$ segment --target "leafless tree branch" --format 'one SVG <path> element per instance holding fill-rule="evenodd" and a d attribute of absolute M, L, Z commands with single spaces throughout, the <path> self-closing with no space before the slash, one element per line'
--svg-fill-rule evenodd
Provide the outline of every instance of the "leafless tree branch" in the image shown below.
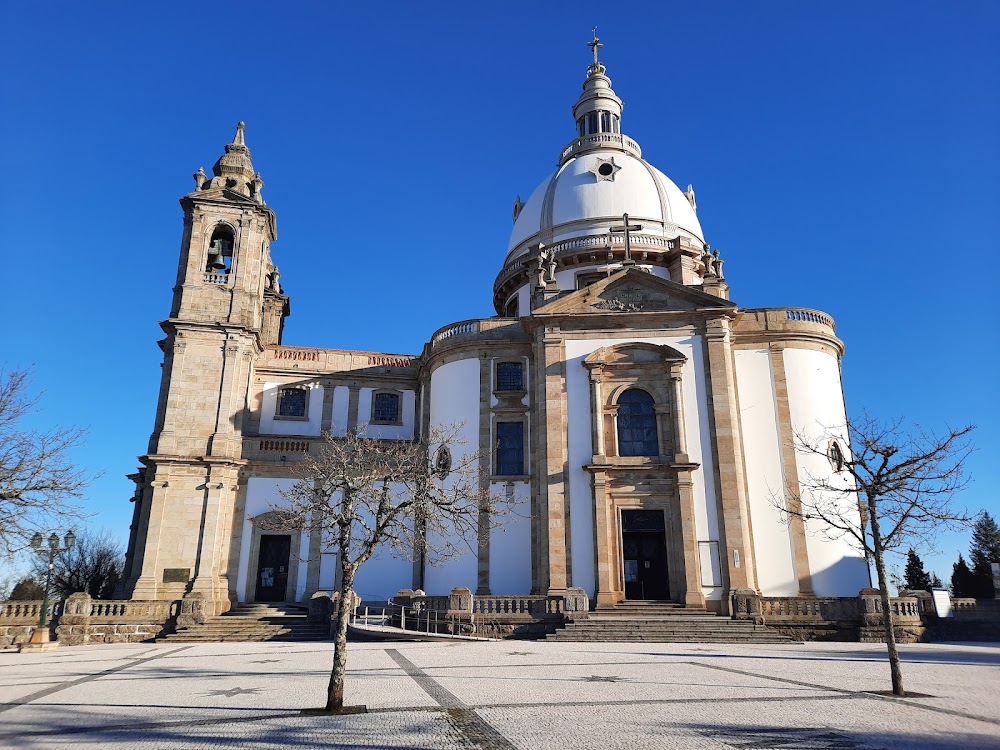
<path fill-rule="evenodd" d="M 74 427 L 56 427 L 42 431 L 25 427 L 24 420 L 37 411 L 39 395 L 30 392 L 30 372 L 26 370 L 0 371 L 0 555 L 9 556 L 24 548 L 35 532 L 47 532 L 54 528 L 78 522 L 84 515 L 82 508 L 72 501 L 82 498 L 84 489 L 96 478 L 74 464 L 68 454 L 83 442 L 85 431 Z"/>

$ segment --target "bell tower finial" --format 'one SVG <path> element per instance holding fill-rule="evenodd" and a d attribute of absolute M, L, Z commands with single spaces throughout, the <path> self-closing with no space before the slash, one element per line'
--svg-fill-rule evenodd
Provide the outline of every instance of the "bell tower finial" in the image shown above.
<path fill-rule="evenodd" d="M 238 123 L 236 133 L 233 140 L 232 145 L 245 146 L 245 135 L 244 137 L 245 122 L 241 120 Z"/>

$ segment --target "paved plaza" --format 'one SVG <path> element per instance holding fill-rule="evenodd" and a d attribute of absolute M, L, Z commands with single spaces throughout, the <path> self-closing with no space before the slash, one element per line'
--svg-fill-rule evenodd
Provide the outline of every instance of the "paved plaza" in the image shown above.
<path fill-rule="evenodd" d="M 841 643 L 767 646 L 646 643 L 557 643 L 509 641 L 462 643 L 355 643 L 350 650 L 347 703 L 367 705 L 367 714 L 337 717 L 301 715 L 300 710 L 322 704 L 332 658 L 332 643 L 142 644 L 74 647 L 43 653 L 0 652 L 0 748 L 314 748 L 742 748 L 847 749 L 1000 748 L 1000 644 L 926 644 L 902 646 L 908 690 L 925 695 L 896 700 L 877 693 L 889 688 L 884 646 Z"/>

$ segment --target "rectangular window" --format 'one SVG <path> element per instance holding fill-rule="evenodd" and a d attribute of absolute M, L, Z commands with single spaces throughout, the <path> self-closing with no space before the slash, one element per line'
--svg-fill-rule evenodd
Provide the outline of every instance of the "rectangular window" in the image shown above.
<path fill-rule="evenodd" d="M 523 364 L 519 362 L 499 362 L 496 366 L 496 391 L 524 391 Z"/>
<path fill-rule="evenodd" d="M 307 391 L 302 388 L 283 388 L 279 390 L 277 403 L 276 416 L 288 418 L 306 418 Z"/>
<path fill-rule="evenodd" d="M 372 417 L 372 422 L 377 423 L 398 423 L 400 420 L 399 416 L 400 412 L 400 399 L 398 394 L 392 393 L 375 393 L 373 398 Z"/>
<path fill-rule="evenodd" d="M 612 129 L 611 124 L 611 114 L 608 112 L 601 112 L 601 132 L 611 132 Z"/>
<path fill-rule="evenodd" d="M 524 422 L 496 422 L 496 475 L 505 476 L 519 476 L 524 474 Z"/>

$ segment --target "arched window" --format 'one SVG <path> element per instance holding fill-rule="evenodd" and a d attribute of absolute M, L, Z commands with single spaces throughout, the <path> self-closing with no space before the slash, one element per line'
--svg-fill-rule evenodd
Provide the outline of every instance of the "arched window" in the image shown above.
<path fill-rule="evenodd" d="M 234 243 L 233 231 L 225 225 L 217 227 L 214 231 L 210 242 L 206 267 L 206 272 L 222 275 L 230 273 L 232 265 L 232 258 Z"/>
<path fill-rule="evenodd" d="M 618 450 L 619 456 L 659 456 L 655 411 L 653 398 L 645 391 L 633 388 L 623 392 L 618 400 L 617 422 Z"/>

